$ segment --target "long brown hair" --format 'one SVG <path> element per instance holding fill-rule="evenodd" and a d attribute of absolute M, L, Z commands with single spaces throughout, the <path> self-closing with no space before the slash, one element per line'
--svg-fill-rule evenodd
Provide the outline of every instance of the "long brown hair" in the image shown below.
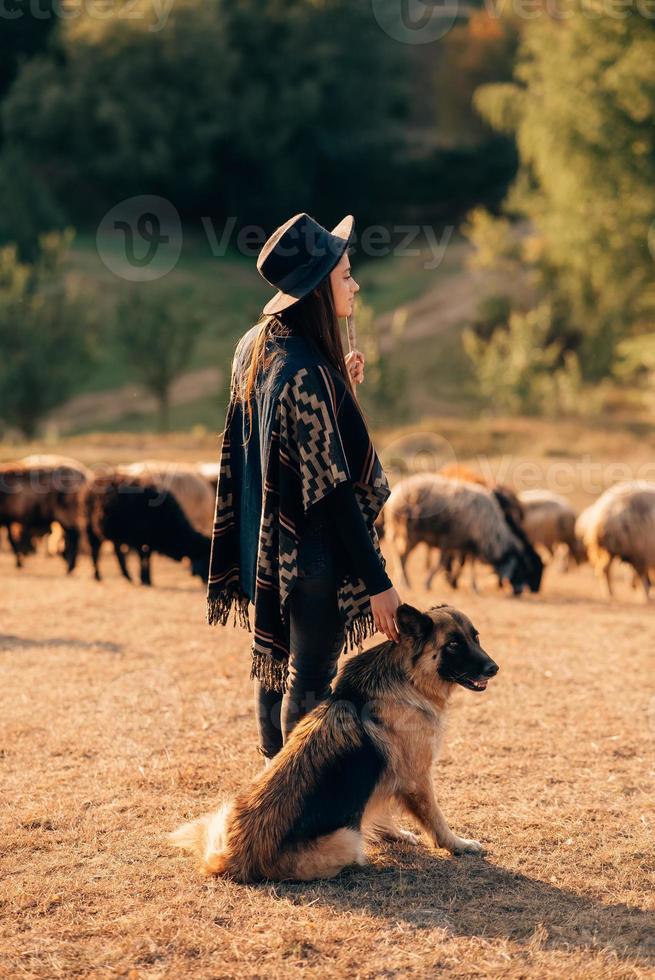
<path fill-rule="evenodd" d="M 275 350 L 266 358 L 265 346 L 268 339 L 277 336 L 302 336 L 313 344 L 331 365 L 343 376 L 346 386 L 352 395 L 365 423 L 368 428 L 366 417 L 356 397 L 351 379 L 346 365 L 339 322 L 336 312 L 329 274 L 311 292 L 287 309 L 277 314 L 262 314 L 258 322 L 259 328 L 249 349 L 241 352 L 237 349 L 233 363 L 230 399 L 244 402 L 248 416 L 249 440 L 252 423 L 252 399 L 259 372 L 269 372 L 277 355 Z"/>

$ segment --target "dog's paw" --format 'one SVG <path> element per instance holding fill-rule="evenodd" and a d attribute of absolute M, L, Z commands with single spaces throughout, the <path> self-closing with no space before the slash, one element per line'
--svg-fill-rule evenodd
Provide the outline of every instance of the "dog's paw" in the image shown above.
<path fill-rule="evenodd" d="M 418 835 L 406 830 L 400 829 L 402 828 L 397 828 L 397 839 L 411 844 L 416 845 L 420 843 L 421 839 Z"/>
<path fill-rule="evenodd" d="M 413 833 L 399 827 L 395 824 L 390 823 L 383 825 L 374 825 L 368 828 L 365 835 L 370 842 L 375 843 L 383 842 L 390 843 L 401 841 L 408 843 L 415 844 L 420 843 L 420 837 Z"/>
<path fill-rule="evenodd" d="M 448 849 L 452 854 L 457 855 L 469 854 L 474 855 L 483 855 L 486 853 L 482 844 L 478 841 L 473 839 L 455 838 L 451 844 L 449 844 Z"/>

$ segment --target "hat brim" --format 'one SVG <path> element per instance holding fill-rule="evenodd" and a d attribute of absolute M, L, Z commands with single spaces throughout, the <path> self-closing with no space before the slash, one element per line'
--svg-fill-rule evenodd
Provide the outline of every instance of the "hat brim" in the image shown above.
<path fill-rule="evenodd" d="M 314 274 L 311 278 L 305 281 L 293 292 L 278 291 L 266 304 L 263 309 L 263 313 L 267 315 L 281 312 L 296 303 L 314 289 L 336 266 L 341 259 L 351 240 L 354 228 L 354 215 L 347 215 L 331 230 L 331 234 L 343 243 L 326 255 L 322 264 L 316 266 Z"/>

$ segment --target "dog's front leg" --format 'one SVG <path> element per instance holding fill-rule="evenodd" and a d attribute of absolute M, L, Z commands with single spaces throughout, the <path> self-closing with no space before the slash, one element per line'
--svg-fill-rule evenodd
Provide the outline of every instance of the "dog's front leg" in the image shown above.
<path fill-rule="evenodd" d="M 400 800 L 412 814 L 416 817 L 429 834 L 438 847 L 442 847 L 454 854 L 483 854 L 484 850 L 481 844 L 475 840 L 457 837 L 450 828 L 445 817 L 436 800 L 431 782 L 427 782 L 402 788 L 399 794 Z"/>

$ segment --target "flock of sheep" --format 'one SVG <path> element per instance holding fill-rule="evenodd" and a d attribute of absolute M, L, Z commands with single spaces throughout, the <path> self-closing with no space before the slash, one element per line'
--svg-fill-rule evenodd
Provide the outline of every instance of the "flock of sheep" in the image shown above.
<path fill-rule="evenodd" d="M 18 568 L 22 566 L 24 557 L 35 550 L 37 538 L 48 536 L 47 551 L 63 555 L 68 573 L 74 569 L 80 550 L 90 554 L 96 579 L 100 580 L 99 558 L 103 541 L 110 541 L 123 576 L 131 578 L 125 559 L 131 550 L 139 556 L 141 583 L 151 585 L 150 556 L 155 551 L 178 561 L 187 559 L 191 573 L 207 581 L 218 472 L 217 464 L 190 465 L 147 461 L 94 471 L 74 459 L 52 455 L 35 455 L 0 465 L 0 528 L 4 527 Z"/>
<path fill-rule="evenodd" d="M 561 550 L 566 564 L 589 561 L 612 595 L 611 568 L 617 558 L 633 567 L 633 585 L 641 584 L 648 599 L 651 583 L 650 572 L 655 566 L 655 482 L 632 481 L 615 484 L 578 516 L 565 498 L 546 490 L 531 490 L 516 494 L 510 487 L 490 482 L 465 466 L 453 465 L 436 472 L 415 473 L 397 482 L 375 525 L 395 553 L 401 582 L 408 587 L 406 560 L 417 545 L 426 545 L 426 590 L 440 571 L 455 588 L 466 563 L 470 566 L 472 587 L 476 589 L 475 562 L 493 567 L 501 586 L 508 582 L 515 595 L 526 589 L 540 591 L 544 562 Z M 187 560 L 191 573 L 207 581 L 218 474 L 218 463 L 190 464 L 147 461 L 94 471 L 74 459 L 52 455 L 34 455 L 0 465 L 0 530 L 4 528 L 18 568 L 35 548 L 38 538 L 47 536 L 47 552 L 62 555 L 69 573 L 74 569 L 80 550 L 90 554 L 96 579 L 100 580 L 99 558 L 103 540 L 111 543 L 122 574 L 130 580 L 126 559 L 131 550 L 139 556 L 141 584 L 151 585 L 150 555 L 155 551 L 178 561 Z"/>
<path fill-rule="evenodd" d="M 640 582 L 648 599 L 651 583 L 650 572 L 655 566 L 655 483 L 636 480 L 614 484 L 578 516 L 567 499 L 547 490 L 535 489 L 516 494 L 509 487 L 491 482 L 465 466 L 449 465 L 438 472 L 415 473 L 397 482 L 377 522 L 379 535 L 384 537 L 397 555 L 402 583 L 408 585 L 406 563 L 409 555 L 419 543 L 426 545 L 427 575 L 424 588 L 429 589 L 435 573 L 442 570 L 454 588 L 467 561 L 471 565 L 472 585 L 475 590 L 474 564 L 477 560 L 495 569 L 500 585 L 509 582 L 515 595 L 527 588 L 536 593 L 540 588 L 544 562 L 561 549 L 566 564 L 589 562 L 612 596 L 611 568 L 616 559 L 628 563 L 633 569 L 633 586 Z"/>

